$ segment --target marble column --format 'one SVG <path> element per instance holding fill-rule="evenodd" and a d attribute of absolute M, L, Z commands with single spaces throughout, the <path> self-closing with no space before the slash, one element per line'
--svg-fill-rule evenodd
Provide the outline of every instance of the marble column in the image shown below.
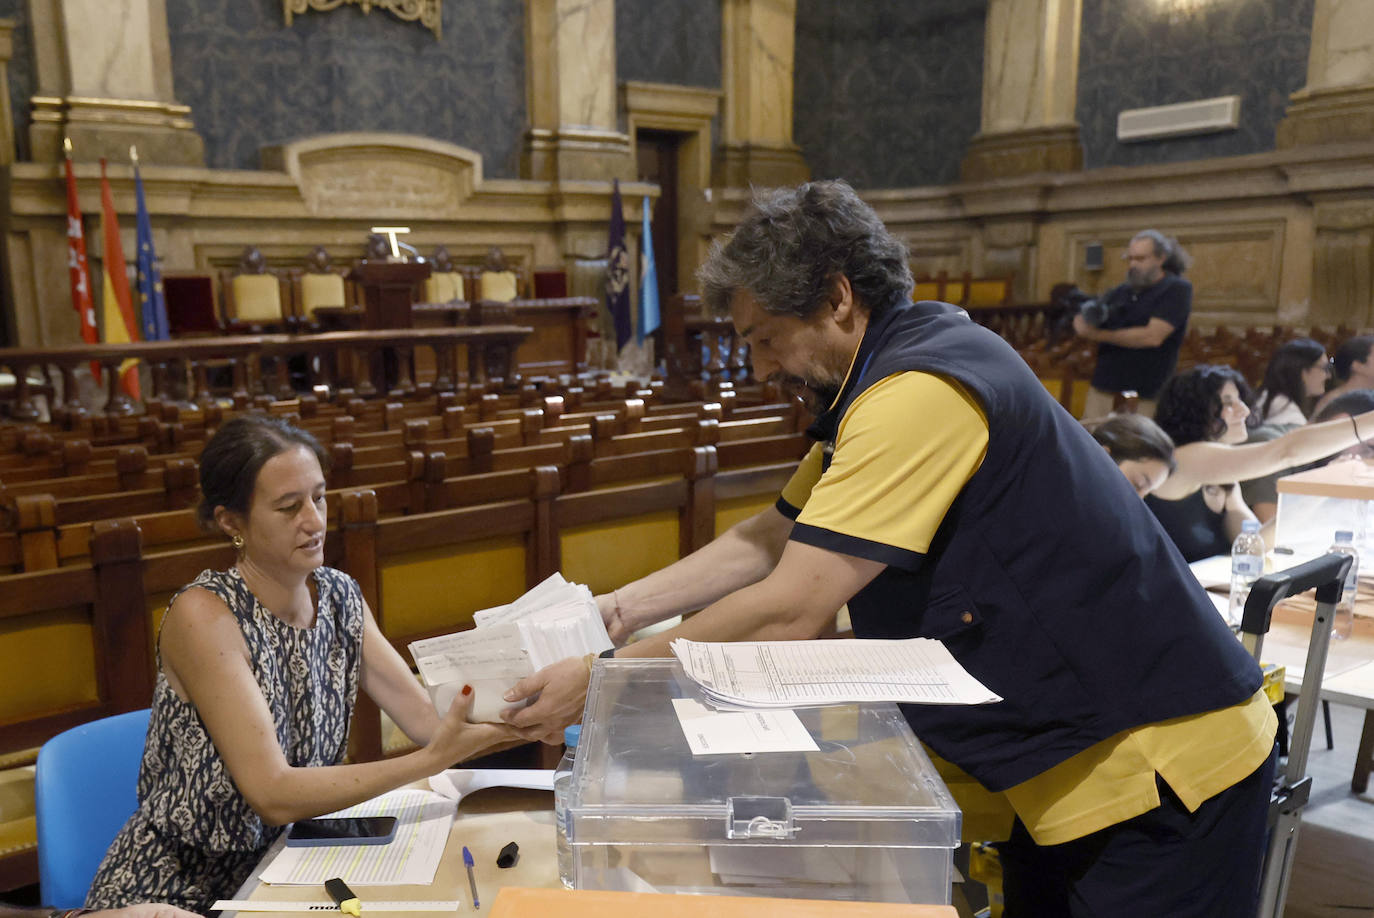
<path fill-rule="evenodd" d="M 1276 145 L 1282 149 L 1334 144 L 1367 144 L 1374 139 L 1374 5 L 1364 0 L 1315 0 L 1307 84 L 1291 96 L 1285 117 L 1276 128 Z M 1310 320 L 1363 328 L 1374 319 L 1374 210 L 1365 193 L 1315 191 L 1310 196 L 1314 231 Z"/>
<path fill-rule="evenodd" d="M 126 163 L 130 144 L 137 144 L 142 162 L 171 165 L 204 166 L 204 140 L 195 132 L 189 107 L 177 103 L 173 89 L 165 0 L 30 0 L 37 86 L 32 100 L 31 147 L 34 161 L 53 161 L 61 158 L 63 136 L 72 139 L 76 159 L 89 161 L 102 157 Z"/>
<path fill-rule="evenodd" d="M 1311 302 L 1305 319 L 1310 322 L 1366 329 L 1374 320 L 1374 206 L 1364 194 L 1352 195 L 1317 195 L 1313 202 L 1313 225 L 1314 229 Z"/>
<path fill-rule="evenodd" d="M 523 178 L 553 181 L 631 179 L 636 175 L 630 136 L 618 129 L 616 103 L 614 0 L 526 0 L 526 90 L 530 125 L 525 138 L 521 167 Z"/>
<path fill-rule="evenodd" d="M 728 186 L 783 186 L 807 180 L 810 172 L 793 138 L 793 73 L 796 0 L 722 0 L 722 77 L 724 97 L 719 183 Z"/>
<path fill-rule="evenodd" d="M 1276 141 L 1279 148 L 1374 139 L 1374 5 L 1365 0 L 1315 0 L 1311 45 L 1306 86 L 1291 96 L 1286 116 L 1278 125 Z"/>
<path fill-rule="evenodd" d="M 962 179 L 971 181 L 1041 172 L 1075 171 L 1082 168 L 1083 156 L 1075 114 L 1082 0 L 989 0 L 985 25 L 984 75 L 980 132 L 973 138 L 961 166 Z"/>

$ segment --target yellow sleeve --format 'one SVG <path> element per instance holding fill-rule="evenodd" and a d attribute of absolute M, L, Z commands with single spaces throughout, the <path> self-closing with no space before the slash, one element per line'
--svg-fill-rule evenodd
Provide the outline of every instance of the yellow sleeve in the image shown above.
<path fill-rule="evenodd" d="M 817 443 L 812 446 L 782 490 L 777 503 L 777 509 L 790 519 L 795 520 L 806 503 L 812 489 L 820 478 L 822 471 L 823 444 Z"/>
<path fill-rule="evenodd" d="M 797 519 L 790 538 L 815 546 L 908 569 L 918 567 L 950 505 L 984 460 L 988 441 L 987 419 L 975 399 L 956 383 L 943 377 L 921 372 L 904 372 L 887 377 L 866 390 L 850 407 L 840 425 L 830 466 L 813 486 Z"/>

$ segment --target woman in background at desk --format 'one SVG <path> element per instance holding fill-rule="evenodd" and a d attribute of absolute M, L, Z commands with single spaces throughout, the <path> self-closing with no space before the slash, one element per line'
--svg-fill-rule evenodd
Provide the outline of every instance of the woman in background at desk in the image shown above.
<path fill-rule="evenodd" d="M 1167 437 L 1143 436 L 1133 428 L 1125 437 L 1126 427 L 1140 422 L 1113 417 L 1099 423 L 1092 430 L 1130 479 L 1126 460 L 1143 460 L 1148 472 L 1137 475 L 1134 483 L 1188 562 L 1227 552 L 1244 519 L 1255 518 L 1233 484 L 1320 459 L 1361 443 L 1361 435 L 1374 434 L 1374 411 L 1299 427 L 1271 441 L 1246 444 L 1249 390 L 1241 376 L 1229 366 L 1199 365 L 1170 378 L 1160 396 L 1155 422 Z"/>
<path fill-rule="evenodd" d="M 1285 431 L 1305 424 L 1312 415 L 1315 403 L 1323 396 L 1331 371 L 1331 365 L 1323 346 L 1312 339 L 1303 337 L 1286 342 L 1276 349 L 1266 369 L 1260 390 L 1254 404 L 1260 424 L 1273 426 Z"/>
<path fill-rule="evenodd" d="M 442 719 L 398 653 L 383 636 L 352 577 L 323 566 L 326 519 L 323 449 L 310 434 L 267 416 L 251 415 L 228 421 L 207 444 L 200 458 L 201 521 L 229 537 L 238 555 L 228 571 L 205 571 L 174 597 L 163 619 L 158 648 L 159 669 L 138 786 L 139 808 L 117 835 L 98 870 L 86 903 L 89 908 L 112 908 L 147 900 L 165 902 L 204 914 L 215 899 L 232 897 L 285 824 L 341 809 L 432 774 L 497 744 L 516 739 L 509 728 L 465 723 L 471 695 L 467 688 Z M 398 758 L 343 766 L 348 730 L 359 687 L 422 748 Z"/>

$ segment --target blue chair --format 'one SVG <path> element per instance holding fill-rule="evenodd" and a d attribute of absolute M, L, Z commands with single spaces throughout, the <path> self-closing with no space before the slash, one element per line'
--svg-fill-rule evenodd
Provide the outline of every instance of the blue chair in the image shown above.
<path fill-rule="evenodd" d="M 97 868 L 112 840 L 137 807 L 136 786 L 151 711 L 144 709 L 89 722 L 59 734 L 43 745 L 38 756 L 35 774 L 36 827 L 41 900 L 55 908 L 69 909 L 82 907 Z"/>

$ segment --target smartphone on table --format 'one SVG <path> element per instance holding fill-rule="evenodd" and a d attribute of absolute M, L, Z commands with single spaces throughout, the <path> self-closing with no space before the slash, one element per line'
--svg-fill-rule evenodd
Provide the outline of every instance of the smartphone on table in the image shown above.
<path fill-rule="evenodd" d="M 397 818 L 389 816 L 375 816 L 371 817 L 321 818 L 302 820 L 292 824 L 286 835 L 286 846 L 335 845 L 366 845 L 385 844 L 394 838 L 397 822 Z"/>

